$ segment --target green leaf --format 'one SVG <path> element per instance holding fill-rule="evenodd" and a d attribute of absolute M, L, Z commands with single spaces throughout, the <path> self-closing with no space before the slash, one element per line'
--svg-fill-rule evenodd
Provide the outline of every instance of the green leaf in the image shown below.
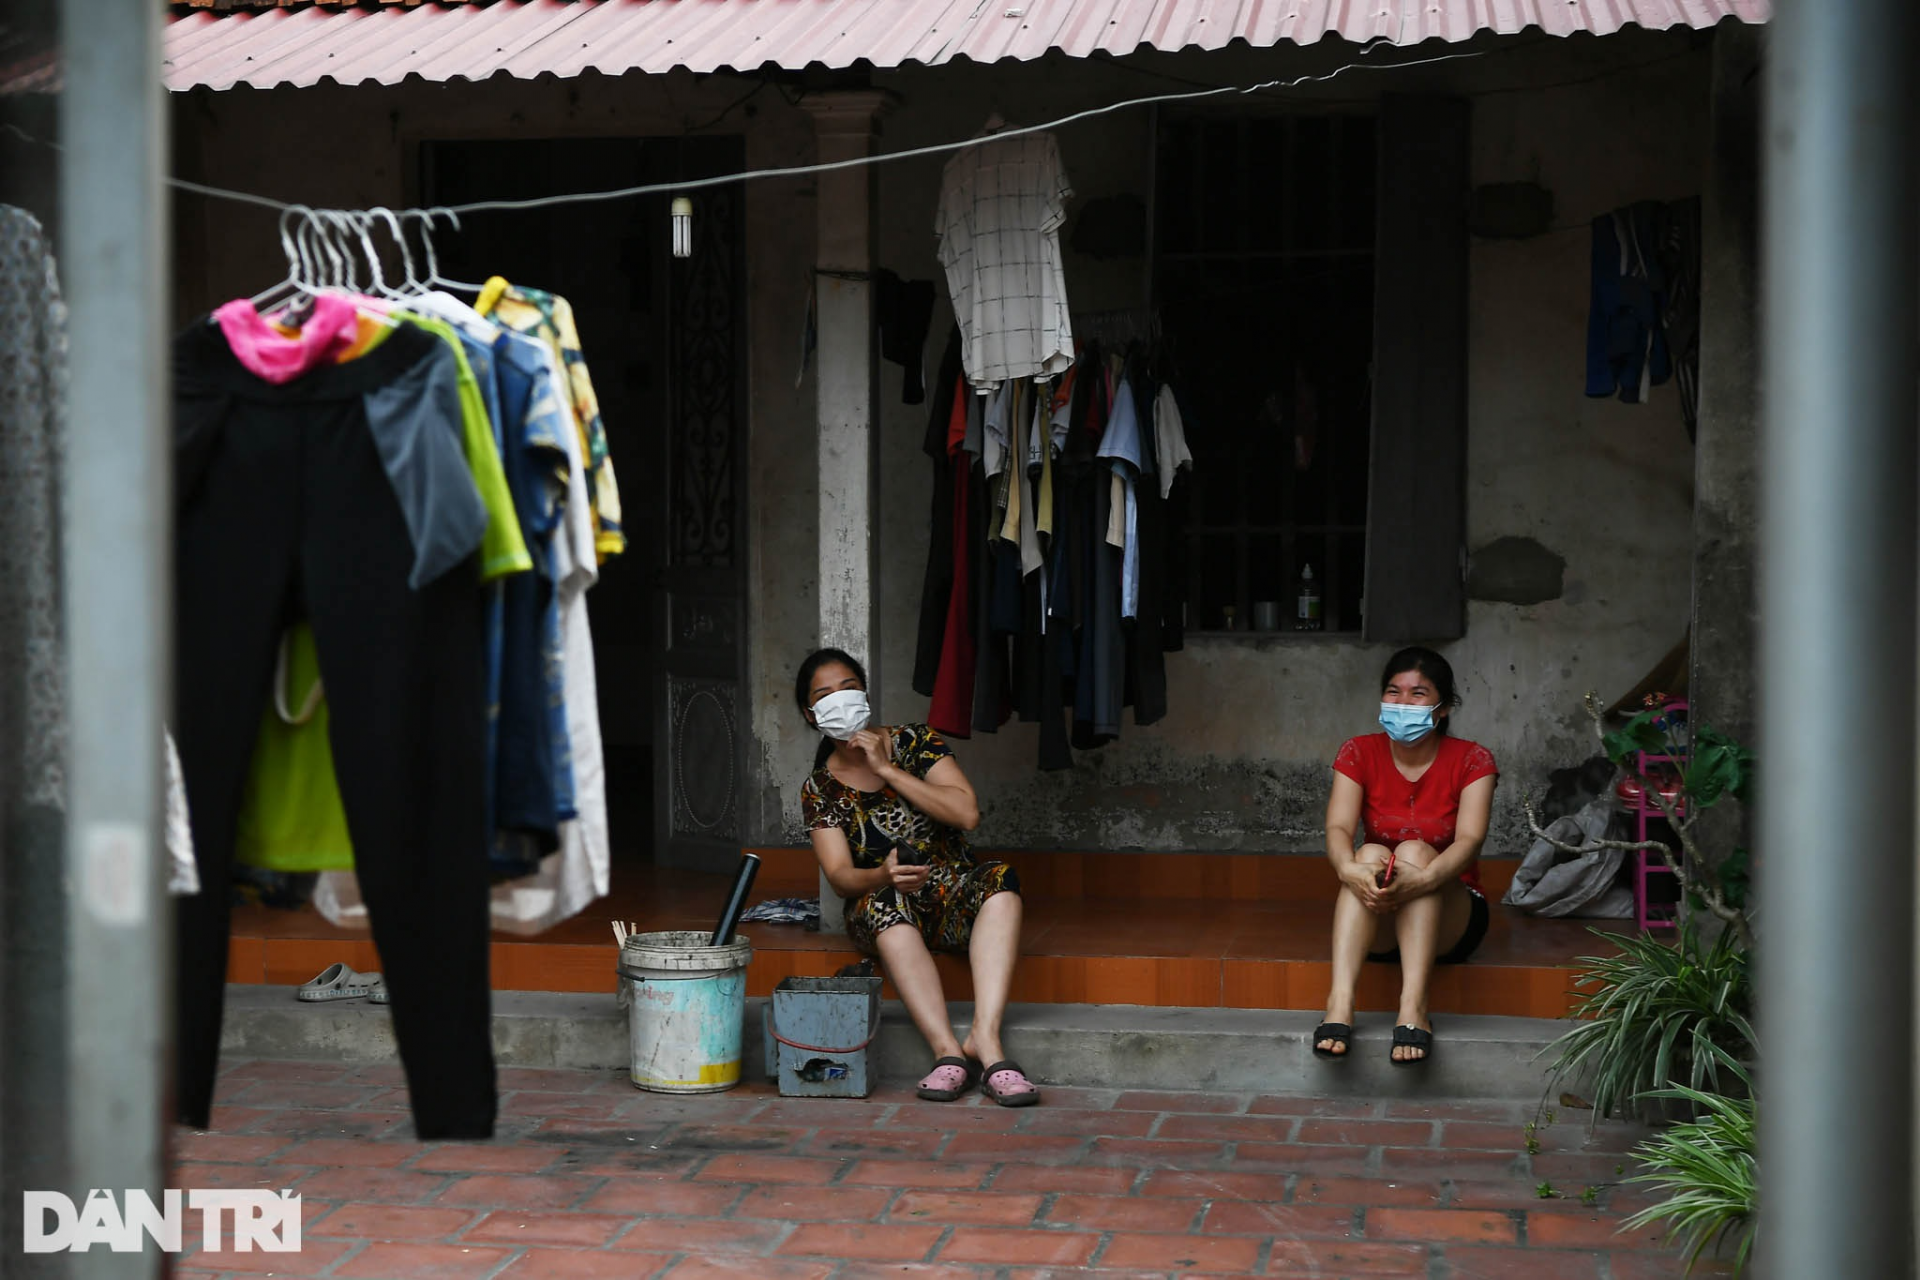
<path fill-rule="evenodd" d="M 1721 770 L 1726 781 L 1726 789 L 1741 803 L 1750 803 L 1757 758 L 1751 750 L 1729 737 L 1705 725 L 1699 725 L 1692 730 L 1693 753 L 1696 759 L 1712 757 L 1722 762 L 1716 766 Z"/>
<path fill-rule="evenodd" d="M 1613 945 L 1613 954 L 1580 958 L 1573 1024 L 1543 1052 L 1554 1054 L 1552 1073 L 1569 1085 L 1577 1080 L 1599 1116 L 1635 1111 L 1645 1105 L 1640 1096 L 1677 1080 L 1715 1092 L 1751 1093 L 1742 1063 L 1752 1058 L 1755 1044 L 1750 1018 L 1752 994 L 1748 961 L 1730 932 L 1724 933 L 1710 946 L 1703 945 L 1697 925 L 1683 919 L 1677 940 L 1658 940 L 1648 935 L 1595 934 Z"/>
<path fill-rule="evenodd" d="M 1617 729 L 1602 734 L 1603 747 L 1609 758 L 1617 765 L 1624 765 L 1635 752 L 1664 753 L 1667 744 L 1663 732 L 1658 724 L 1658 714 L 1653 710 L 1640 712 Z"/>
<path fill-rule="evenodd" d="M 1646 1171 L 1631 1181 L 1649 1184 L 1668 1196 L 1627 1220 L 1629 1230 L 1664 1221 L 1671 1237 L 1687 1247 L 1690 1270 L 1702 1252 L 1731 1238 L 1739 1240 L 1734 1259 L 1736 1274 L 1743 1269 L 1751 1250 L 1756 1227 L 1757 1181 L 1756 1117 L 1752 1098 L 1737 1099 L 1676 1085 L 1648 1096 L 1684 1100 L 1696 1109 L 1697 1120 L 1674 1125 L 1640 1145 L 1635 1154 Z"/>
<path fill-rule="evenodd" d="M 1753 753 L 1704 728 L 1695 733 L 1692 745 L 1692 757 L 1683 776 L 1683 784 L 1693 804 L 1700 809 L 1710 807 L 1728 793 L 1742 799 L 1752 767 Z"/>

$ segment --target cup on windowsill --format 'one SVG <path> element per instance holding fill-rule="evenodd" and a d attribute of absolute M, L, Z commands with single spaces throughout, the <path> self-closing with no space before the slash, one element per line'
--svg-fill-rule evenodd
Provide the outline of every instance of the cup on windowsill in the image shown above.
<path fill-rule="evenodd" d="M 1253 603 L 1253 630 L 1259 632 L 1270 632 L 1279 630 L 1280 604 L 1276 601 L 1258 601 Z"/>

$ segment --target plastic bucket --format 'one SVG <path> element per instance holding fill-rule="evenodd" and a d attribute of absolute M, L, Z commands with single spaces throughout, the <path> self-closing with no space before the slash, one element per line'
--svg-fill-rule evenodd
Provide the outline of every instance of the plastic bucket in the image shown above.
<path fill-rule="evenodd" d="M 640 933 L 629 937 L 621 951 L 617 967 L 622 999 L 628 1006 L 632 1084 L 644 1090 L 675 1093 L 705 1093 L 727 1090 L 740 1082 L 747 968 L 753 948 L 738 934 L 731 945 L 709 946 L 710 934 L 691 931 Z"/>

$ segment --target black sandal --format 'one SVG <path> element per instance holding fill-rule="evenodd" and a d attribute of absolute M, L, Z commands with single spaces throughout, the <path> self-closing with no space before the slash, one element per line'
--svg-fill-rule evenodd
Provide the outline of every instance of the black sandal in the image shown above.
<path fill-rule="evenodd" d="M 1396 1048 L 1410 1047 L 1423 1050 L 1422 1056 L 1417 1058 L 1389 1057 L 1392 1065 L 1401 1067 L 1422 1065 L 1433 1057 L 1433 1037 L 1431 1031 L 1409 1024 L 1394 1026 L 1392 1036 L 1392 1045 Z"/>
<path fill-rule="evenodd" d="M 1352 1028 L 1350 1024 L 1329 1022 L 1320 1024 L 1314 1029 L 1310 1043 L 1314 1056 L 1329 1059 L 1341 1059 L 1348 1056 L 1345 1049 L 1352 1035 Z M 1320 1048 L 1321 1042 L 1329 1040 L 1343 1047 L 1341 1051 Z"/>

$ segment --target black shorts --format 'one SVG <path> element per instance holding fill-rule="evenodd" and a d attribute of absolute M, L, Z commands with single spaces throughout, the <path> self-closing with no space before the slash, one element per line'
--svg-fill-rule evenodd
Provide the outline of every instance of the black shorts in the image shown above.
<path fill-rule="evenodd" d="M 1453 947 L 1436 958 L 1436 964 L 1446 965 L 1463 963 L 1468 960 L 1486 936 L 1490 925 L 1490 910 L 1484 897 L 1470 889 L 1470 917 L 1463 935 Z M 1401 957 L 1398 945 L 1386 951 L 1368 953 L 1366 960 L 1385 963 L 1398 963 Z"/>

